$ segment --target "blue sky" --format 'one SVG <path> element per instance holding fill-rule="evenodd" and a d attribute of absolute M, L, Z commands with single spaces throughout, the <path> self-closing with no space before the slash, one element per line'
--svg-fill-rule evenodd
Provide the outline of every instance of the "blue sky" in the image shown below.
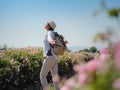
<path fill-rule="evenodd" d="M 105 31 L 107 27 L 115 27 L 117 33 L 120 33 L 116 22 L 115 19 L 112 19 L 107 16 L 106 12 L 101 12 L 96 18 L 92 15 L 94 11 L 99 9 L 100 7 L 100 0 L 0 0 L 0 46 L 2 46 L 7 43 L 8 47 L 22 47 L 33 46 L 33 47 L 37 46 L 42 47 L 43 45 L 44 35 L 46 32 L 44 28 L 45 24 L 51 20 L 55 21 L 57 25 L 56 31 L 61 34 L 63 34 L 68 41 L 69 42 L 68 46 L 80 46 L 84 47 L 97 46 L 103 46 L 103 44 L 99 43 L 96 44 L 92 42 L 93 38 L 97 32 L 103 32 Z M 108 7 L 109 8 L 116 7 L 120 7 L 120 0 L 105 0 Z"/>

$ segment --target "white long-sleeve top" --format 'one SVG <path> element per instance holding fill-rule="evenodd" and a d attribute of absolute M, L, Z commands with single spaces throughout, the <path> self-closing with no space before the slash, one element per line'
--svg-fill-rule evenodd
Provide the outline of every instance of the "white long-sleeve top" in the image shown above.
<path fill-rule="evenodd" d="M 51 48 L 50 43 L 52 40 L 55 40 L 55 36 L 54 32 L 49 30 L 48 32 L 47 30 L 47 35 L 45 35 L 44 44 L 44 50 L 43 48 L 44 53 L 44 57 L 47 56 L 48 51 L 52 50 L 49 48 Z M 51 53 L 52 53 L 52 52 L 51 51 Z"/>

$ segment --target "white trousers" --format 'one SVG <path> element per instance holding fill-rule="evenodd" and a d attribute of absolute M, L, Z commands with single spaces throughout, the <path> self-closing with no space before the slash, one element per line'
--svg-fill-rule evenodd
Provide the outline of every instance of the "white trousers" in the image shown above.
<path fill-rule="evenodd" d="M 48 86 L 47 78 L 46 77 L 49 71 L 51 71 L 52 77 L 56 76 L 57 74 L 58 76 L 58 59 L 57 59 L 53 56 L 47 56 L 44 60 L 41 70 L 40 74 L 40 78 L 43 89 L 43 90 L 47 90 L 46 89 Z M 55 82 L 53 80 L 54 86 L 54 90 L 59 90 L 58 83 L 59 85 L 59 81 Z"/>

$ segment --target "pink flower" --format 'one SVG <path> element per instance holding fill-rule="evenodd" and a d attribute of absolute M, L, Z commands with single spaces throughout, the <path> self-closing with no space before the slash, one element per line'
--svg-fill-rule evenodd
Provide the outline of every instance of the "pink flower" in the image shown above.
<path fill-rule="evenodd" d="M 120 69 L 120 54 L 118 53 L 115 54 L 116 67 L 119 69 Z"/>
<path fill-rule="evenodd" d="M 63 86 L 63 88 L 62 86 L 60 90 L 70 90 L 72 89 L 68 86 Z"/>
<path fill-rule="evenodd" d="M 103 54 L 107 54 L 108 52 L 107 48 L 104 48 L 100 50 L 100 53 Z"/>
<path fill-rule="evenodd" d="M 30 53 L 34 55 L 35 54 L 38 52 L 38 48 L 33 48 Z"/>
<path fill-rule="evenodd" d="M 79 73 L 87 73 L 87 71 L 86 64 L 79 64 L 81 65 L 76 65 L 74 66 L 74 70 L 78 72 Z"/>
<path fill-rule="evenodd" d="M 108 59 L 109 57 L 108 49 L 106 48 L 104 48 L 100 50 L 100 58 L 99 56 L 100 61 L 103 61 Z"/>
<path fill-rule="evenodd" d="M 115 49 L 114 54 L 114 55 L 116 66 L 119 70 L 120 68 L 120 42 L 118 42 L 115 44 L 114 51 Z"/>
<path fill-rule="evenodd" d="M 118 79 L 113 83 L 113 87 L 116 89 L 120 90 L 120 78 Z"/>
<path fill-rule="evenodd" d="M 93 61 L 89 61 L 87 64 L 87 67 L 89 72 L 93 72 L 99 69 L 101 64 L 100 65 L 100 61 L 96 60 L 91 60 Z"/>
<path fill-rule="evenodd" d="M 72 90 L 72 88 L 75 84 L 74 80 L 71 79 L 67 80 L 67 81 L 63 87 L 62 86 L 60 90 Z"/>
<path fill-rule="evenodd" d="M 4 52 L 2 51 L 4 50 L 0 50 L 0 53 Z"/>
<path fill-rule="evenodd" d="M 88 63 L 77 65 L 74 66 L 74 70 L 78 72 L 78 82 L 82 85 L 86 84 L 88 81 L 89 75 L 95 71 L 96 71 L 100 68 L 101 62 L 100 61 L 95 59 L 96 60 L 89 61 Z"/>
<path fill-rule="evenodd" d="M 88 80 L 87 81 L 88 75 L 87 73 L 82 73 L 78 75 L 78 82 L 83 85 L 86 84 L 86 83 Z"/>

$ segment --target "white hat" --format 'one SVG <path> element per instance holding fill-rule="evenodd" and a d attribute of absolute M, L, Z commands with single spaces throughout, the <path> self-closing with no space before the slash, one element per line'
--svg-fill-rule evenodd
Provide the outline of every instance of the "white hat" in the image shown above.
<path fill-rule="evenodd" d="M 54 29 L 56 28 L 56 25 L 54 21 L 51 21 L 47 23 Z"/>

